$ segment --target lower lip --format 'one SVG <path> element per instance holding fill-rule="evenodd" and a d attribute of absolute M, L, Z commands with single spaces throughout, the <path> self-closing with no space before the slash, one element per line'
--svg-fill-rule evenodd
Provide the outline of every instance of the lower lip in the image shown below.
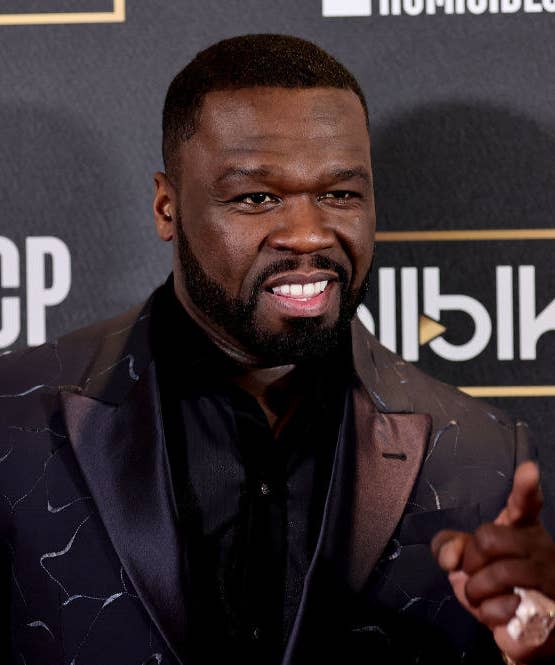
<path fill-rule="evenodd" d="M 329 307 L 331 294 L 335 287 L 336 282 L 331 282 L 326 287 L 323 292 L 305 299 L 291 297 L 289 296 L 266 292 L 265 295 L 269 297 L 272 304 L 290 316 L 296 316 L 313 317 L 323 315 Z"/>

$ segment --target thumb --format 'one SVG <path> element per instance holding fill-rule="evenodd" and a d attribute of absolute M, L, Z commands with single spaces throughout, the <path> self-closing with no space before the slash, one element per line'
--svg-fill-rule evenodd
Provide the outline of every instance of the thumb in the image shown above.
<path fill-rule="evenodd" d="M 505 507 L 494 522 L 497 524 L 507 526 L 522 526 L 531 525 L 539 521 L 539 516 L 543 503 L 543 498 L 540 483 L 540 477 L 538 465 L 534 462 L 528 461 L 520 464 L 515 472 L 512 489 Z"/>

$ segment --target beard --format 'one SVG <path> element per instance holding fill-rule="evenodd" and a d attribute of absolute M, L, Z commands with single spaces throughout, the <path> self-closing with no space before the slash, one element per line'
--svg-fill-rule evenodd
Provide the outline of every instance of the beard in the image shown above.
<path fill-rule="evenodd" d="M 181 217 L 177 216 L 175 222 L 178 257 L 184 287 L 194 305 L 214 324 L 228 333 L 265 366 L 275 366 L 301 363 L 324 358 L 349 339 L 350 323 L 368 290 L 370 270 L 359 289 L 351 289 L 348 282 L 348 273 L 342 265 L 322 255 L 312 256 L 311 268 L 334 271 L 338 276 L 340 295 L 339 315 L 333 324 L 325 324 L 322 316 L 310 317 L 292 317 L 288 320 L 286 330 L 276 333 L 257 323 L 256 310 L 263 283 L 271 276 L 286 271 L 294 271 L 302 266 L 299 258 L 284 258 L 269 265 L 258 275 L 247 301 L 229 295 L 221 284 L 208 276 L 192 251 L 183 229 Z"/>

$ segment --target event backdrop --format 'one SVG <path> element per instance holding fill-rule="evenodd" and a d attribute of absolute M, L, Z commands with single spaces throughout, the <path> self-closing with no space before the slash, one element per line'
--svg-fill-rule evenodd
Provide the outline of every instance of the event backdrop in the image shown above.
<path fill-rule="evenodd" d="M 544 467 L 544 483 L 549 499 L 555 498 L 555 298 L 555 168 L 555 0 L 126 0 L 0 0 L 0 148 L 0 350 L 39 344 L 99 318 L 108 317 L 145 298 L 170 270 L 170 251 L 156 237 L 151 215 L 152 175 L 160 167 L 161 109 L 168 81 L 200 49 L 221 38 L 248 32 L 290 33 L 316 41 L 346 64 L 361 81 L 370 108 L 379 232 L 371 293 L 359 316 L 386 345 L 433 374 L 527 419 L 535 431 Z"/>

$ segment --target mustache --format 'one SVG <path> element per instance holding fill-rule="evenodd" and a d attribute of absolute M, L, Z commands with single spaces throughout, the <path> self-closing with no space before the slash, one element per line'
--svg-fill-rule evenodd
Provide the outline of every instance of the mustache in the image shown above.
<path fill-rule="evenodd" d="M 272 276 L 280 273 L 298 270 L 302 268 L 306 268 L 306 264 L 299 258 L 290 257 L 279 260 L 272 263 L 265 267 L 257 277 L 253 286 L 251 293 L 251 299 L 255 299 L 262 288 L 263 283 Z M 338 281 L 344 290 L 348 284 L 348 275 L 347 271 L 342 265 L 326 256 L 320 255 L 316 255 L 311 258 L 310 268 L 322 270 L 329 270 L 335 272 L 338 276 Z"/>

